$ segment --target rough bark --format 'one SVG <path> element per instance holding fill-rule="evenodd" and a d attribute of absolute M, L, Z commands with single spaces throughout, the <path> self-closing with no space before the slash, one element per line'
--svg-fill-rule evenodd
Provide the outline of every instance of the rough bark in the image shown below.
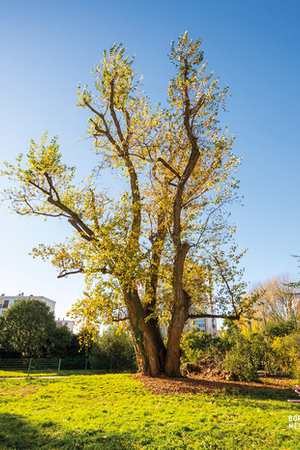
<path fill-rule="evenodd" d="M 173 275 L 174 306 L 174 309 L 168 333 L 168 341 L 165 374 L 171 377 L 180 377 L 180 342 L 182 333 L 189 314 L 190 302 L 190 298 L 184 289 L 182 280 L 183 278 L 184 264 L 187 253 L 190 247 L 187 243 L 186 243 L 177 247 L 174 264 Z"/>
<path fill-rule="evenodd" d="M 138 350 L 138 358 L 141 363 L 143 372 L 145 375 L 158 376 L 164 371 L 164 363 L 165 349 L 160 335 L 160 331 L 154 319 L 147 320 L 147 316 L 145 311 L 143 308 L 139 298 L 138 292 L 133 290 L 124 292 L 124 297 L 132 330 L 134 335 L 136 346 Z"/>

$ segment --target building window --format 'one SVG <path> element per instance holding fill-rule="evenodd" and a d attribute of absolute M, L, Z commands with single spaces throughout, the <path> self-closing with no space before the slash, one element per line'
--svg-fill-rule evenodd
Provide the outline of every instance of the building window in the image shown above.
<path fill-rule="evenodd" d="M 196 327 L 197 328 L 202 331 L 206 331 L 205 321 L 204 317 L 203 319 L 198 319 L 194 320 L 194 324 Z"/>
<path fill-rule="evenodd" d="M 9 300 L 5 300 L 3 304 L 3 309 L 8 307 L 9 303 Z"/>

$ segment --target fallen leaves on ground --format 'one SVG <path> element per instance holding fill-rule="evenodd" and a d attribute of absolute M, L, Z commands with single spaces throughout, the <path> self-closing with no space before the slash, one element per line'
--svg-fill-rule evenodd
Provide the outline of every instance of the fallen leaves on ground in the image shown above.
<path fill-rule="evenodd" d="M 237 382 L 213 379 L 208 380 L 195 375 L 184 378 L 169 378 L 163 375 L 159 377 L 151 377 L 140 374 L 136 374 L 132 377 L 137 381 L 141 382 L 149 391 L 157 395 L 191 394 L 204 393 L 202 392 L 211 393 L 225 391 L 231 393 L 237 390 L 247 390 L 251 389 L 267 391 L 268 390 L 282 392 L 287 391 L 291 389 L 290 380 L 283 380 L 276 378 L 261 378 L 259 383 L 257 382 Z"/>

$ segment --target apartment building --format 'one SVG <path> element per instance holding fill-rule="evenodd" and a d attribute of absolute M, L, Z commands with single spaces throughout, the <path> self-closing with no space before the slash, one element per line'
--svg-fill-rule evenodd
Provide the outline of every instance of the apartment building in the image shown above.
<path fill-rule="evenodd" d="M 48 306 L 49 306 L 51 312 L 55 313 L 55 306 L 56 302 L 46 297 L 42 296 L 34 296 L 32 295 L 28 296 L 24 296 L 24 294 L 20 294 L 16 296 L 6 296 L 3 293 L 0 297 L 0 315 L 4 312 L 11 306 L 15 303 L 23 299 L 35 299 L 40 301 L 44 303 Z"/>

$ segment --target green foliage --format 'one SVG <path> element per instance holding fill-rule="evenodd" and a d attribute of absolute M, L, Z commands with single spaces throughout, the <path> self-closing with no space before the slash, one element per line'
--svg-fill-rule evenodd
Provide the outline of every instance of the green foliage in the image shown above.
<path fill-rule="evenodd" d="M 262 333 L 252 333 L 248 339 L 237 332 L 232 333 L 231 338 L 231 348 L 227 353 L 224 361 L 224 365 L 241 379 L 250 380 L 253 372 L 258 369 L 264 369 L 265 373 L 275 374 L 282 373 L 299 377 L 300 373 L 300 367 L 299 363 L 300 357 L 300 334 L 295 331 L 295 326 L 293 320 L 272 325 L 268 324 Z"/>
<path fill-rule="evenodd" d="M 1 335 L 0 339 L 1 347 L 15 350 L 25 356 L 40 356 L 43 352 L 43 348 L 46 344 L 47 340 L 52 337 L 55 332 L 56 328 L 53 314 L 48 306 L 44 303 L 34 299 L 20 299 L 17 303 L 13 304 L 0 318 L 0 327 Z"/>
<path fill-rule="evenodd" d="M 240 333 L 238 328 L 235 326 L 223 332 L 218 336 L 214 337 L 209 333 L 205 333 L 201 331 L 190 331 L 183 336 L 181 343 L 184 354 L 183 362 L 195 364 L 205 358 L 210 357 L 214 357 L 218 362 L 223 361 L 224 368 L 231 372 L 233 378 L 237 380 L 246 381 L 257 380 L 257 371 L 263 361 L 264 363 L 267 353 L 267 345 L 262 334 L 255 333 L 251 335 L 249 340 Z"/>
<path fill-rule="evenodd" d="M 63 326 L 64 327 L 56 327 L 52 335 L 48 339 L 45 345 L 44 351 L 44 355 L 51 357 L 57 357 L 59 358 L 75 355 L 78 354 L 80 348 L 79 346 L 78 339 L 68 328 Z M 74 354 L 74 346 L 76 354 Z"/>
<path fill-rule="evenodd" d="M 239 329 L 235 324 L 226 330 L 221 331 L 217 337 L 213 338 L 211 334 L 197 331 L 190 331 L 182 337 L 181 345 L 184 355 L 181 362 L 186 363 L 196 364 L 205 358 L 210 357 L 216 358 L 219 362 L 223 360 L 224 368 L 231 372 L 233 378 L 237 380 L 246 381 L 258 380 L 257 370 L 264 370 L 266 374 L 275 374 L 282 373 L 296 377 L 300 377 L 300 333 L 296 331 L 294 321 L 287 321 L 273 325 L 268 324 L 262 333 L 251 333 L 248 338 L 241 334 Z"/>
<path fill-rule="evenodd" d="M 137 370 L 137 367 L 135 353 L 131 338 L 128 334 L 122 331 L 111 328 L 104 333 L 94 341 L 89 359 L 91 368 L 94 369 L 100 369 L 109 367 L 110 359 L 112 359 L 112 367 L 113 371 Z"/>
<path fill-rule="evenodd" d="M 212 339 L 211 334 L 200 331 L 189 331 L 181 337 L 181 348 L 184 354 L 184 362 L 186 361 L 190 363 L 195 364 L 198 360 L 202 358 L 205 351 L 211 343 Z"/>
<path fill-rule="evenodd" d="M 264 369 L 269 372 L 271 371 L 271 367 L 273 358 L 272 359 L 272 354 L 268 345 L 268 343 L 265 337 L 262 333 L 251 333 L 249 340 L 251 347 L 251 351 L 254 357 L 258 363 L 258 369 Z"/>
<path fill-rule="evenodd" d="M 282 337 L 290 334 L 294 332 L 296 328 L 296 325 L 294 320 L 290 320 L 288 321 L 284 321 L 273 324 L 268 323 L 265 327 L 263 332 L 265 336 L 271 339 L 273 339 L 277 337 Z"/>
<path fill-rule="evenodd" d="M 273 372 L 276 373 L 279 371 L 289 375 L 292 375 L 298 378 L 300 377 L 300 334 L 296 332 L 283 336 L 276 336 L 270 345 L 273 355 Z"/>
<path fill-rule="evenodd" d="M 237 332 L 234 335 L 234 339 L 233 344 L 230 350 L 228 351 L 224 360 L 224 365 L 226 369 L 230 371 L 234 379 L 242 381 L 256 381 L 258 378 L 258 374 L 257 372 L 260 362 L 257 352 L 254 351 L 253 347 L 250 342 L 244 336 Z"/>
<path fill-rule="evenodd" d="M 200 359 L 207 357 L 214 357 L 220 359 L 225 353 L 228 347 L 227 336 L 220 337 L 219 335 L 214 337 L 209 333 L 201 331 L 191 330 L 186 333 L 182 336 L 181 343 L 181 348 L 184 354 L 183 362 L 187 362 L 192 364 L 196 364 Z"/>

